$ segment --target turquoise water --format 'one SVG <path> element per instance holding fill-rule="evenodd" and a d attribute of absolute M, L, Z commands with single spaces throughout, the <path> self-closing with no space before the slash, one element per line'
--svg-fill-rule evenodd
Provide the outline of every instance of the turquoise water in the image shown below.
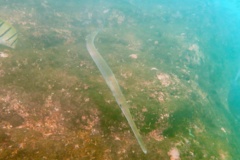
<path fill-rule="evenodd" d="M 234 81 L 240 67 L 239 47 L 240 4 L 236 1 L 189 1 L 138 0 L 108 1 L 95 0 L 83 1 L 79 0 L 61 1 L 46 0 L 42 1 L 26 0 L 24 2 L 3 0 L 0 4 L 0 18 L 12 24 L 18 30 L 18 42 L 15 50 L 0 45 L 1 56 L 0 62 L 0 159 L 135 159 L 178 159 L 235 160 L 240 159 L 238 146 L 240 145 L 239 134 L 239 124 L 236 117 L 238 109 L 231 113 L 233 104 L 228 102 L 229 96 L 238 100 L 239 80 Z M 111 68 L 130 107 L 130 111 L 147 147 L 148 153 L 144 154 L 138 144 L 127 122 L 105 82 L 86 49 L 86 36 L 95 31 L 100 31 L 95 40 L 95 46 Z"/>

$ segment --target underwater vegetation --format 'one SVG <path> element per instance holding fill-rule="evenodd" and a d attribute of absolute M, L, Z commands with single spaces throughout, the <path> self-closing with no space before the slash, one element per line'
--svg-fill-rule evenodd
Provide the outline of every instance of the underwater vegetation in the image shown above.
<path fill-rule="evenodd" d="M 225 159 L 234 160 L 239 159 L 239 127 L 234 117 L 238 117 L 239 77 L 236 73 L 239 62 L 239 34 L 238 12 L 232 7 L 234 3 L 229 1 L 224 3 L 206 0 L 193 2 L 189 0 L 175 1 L 151 0 L 147 1 L 125 0 L 117 2 L 112 0 L 107 1 L 99 0 L 79 1 L 75 0 L 63 1 L 37 0 L 13 1 L 1 0 L 0 5 L 0 104 L 0 159 L 124 159 L 150 160 L 161 159 L 208 160 Z M 98 57 L 91 58 L 90 54 L 98 52 Z M 131 126 L 140 143 L 138 143 L 131 130 Z M 93 60 L 98 60 L 102 57 L 97 67 Z M 101 30 L 97 36 L 93 32 Z"/>
<path fill-rule="evenodd" d="M 240 115 L 240 89 L 239 80 L 240 72 L 239 70 L 236 76 L 231 85 L 228 96 L 228 102 L 229 108 L 232 114 L 238 119 L 239 119 Z"/>

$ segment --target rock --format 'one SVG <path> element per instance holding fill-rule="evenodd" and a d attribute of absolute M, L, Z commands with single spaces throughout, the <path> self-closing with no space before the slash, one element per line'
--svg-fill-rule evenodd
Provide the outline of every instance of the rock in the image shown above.
<path fill-rule="evenodd" d="M 173 149 L 172 147 L 168 153 L 169 157 L 170 155 L 170 160 L 182 160 L 180 158 L 180 154 L 178 149 L 175 147 Z"/>
<path fill-rule="evenodd" d="M 10 56 L 6 53 L 2 52 L 0 52 L 0 57 L 2 58 L 6 58 Z"/>
<path fill-rule="evenodd" d="M 24 121 L 24 120 L 21 116 L 16 113 L 16 112 L 13 111 L 7 114 L 1 115 L 1 119 L 8 122 L 13 126 L 11 127 L 16 127 L 22 125 L 22 124 Z"/>
<path fill-rule="evenodd" d="M 129 57 L 133 59 L 137 59 L 138 57 L 138 55 L 136 54 L 131 54 Z"/>

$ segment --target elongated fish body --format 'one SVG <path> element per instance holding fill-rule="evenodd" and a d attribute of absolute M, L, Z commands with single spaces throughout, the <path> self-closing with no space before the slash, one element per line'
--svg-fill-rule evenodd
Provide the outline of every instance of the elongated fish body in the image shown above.
<path fill-rule="evenodd" d="M 237 120 L 240 120 L 240 83 L 239 85 L 238 81 L 240 74 L 240 69 L 239 71 L 231 85 L 231 87 L 229 91 L 228 98 L 228 103 L 229 109 L 233 115 Z"/>
<path fill-rule="evenodd" d="M 13 26 L 6 22 L 0 19 L 0 44 L 7 46 L 11 48 L 15 48 L 17 41 L 17 32 L 15 28 Z"/>
<path fill-rule="evenodd" d="M 131 114 L 129 110 L 129 107 L 123 95 L 116 79 L 112 71 L 100 54 L 95 47 L 94 42 L 94 40 L 98 32 L 93 32 L 86 37 L 86 43 L 87 49 L 93 60 L 97 66 L 102 75 L 111 91 L 113 94 L 118 104 L 126 118 L 138 142 L 142 150 L 146 155 L 147 151 L 147 150 L 140 134 L 132 118 Z"/>

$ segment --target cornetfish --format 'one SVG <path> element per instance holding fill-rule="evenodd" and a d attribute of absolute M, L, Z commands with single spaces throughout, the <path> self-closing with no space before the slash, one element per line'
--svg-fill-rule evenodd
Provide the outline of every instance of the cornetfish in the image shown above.
<path fill-rule="evenodd" d="M 118 105 L 121 109 L 129 124 L 140 146 L 142 150 L 146 155 L 147 151 L 146 147 L 138 130 L 132 118 L 132 116 L 129 110 L 129 107 L 124 96 L 123 95 L 118 83 L 112 71 L 101 55 L 95 47 L 94 42 L 94 40 L 96 36 L 98 33 L 98 31 L 94 32 L 93 32 L 86 37 L 86 46 L 88 51 L 96 65 L 101 73 L 112 93 Z"/>

